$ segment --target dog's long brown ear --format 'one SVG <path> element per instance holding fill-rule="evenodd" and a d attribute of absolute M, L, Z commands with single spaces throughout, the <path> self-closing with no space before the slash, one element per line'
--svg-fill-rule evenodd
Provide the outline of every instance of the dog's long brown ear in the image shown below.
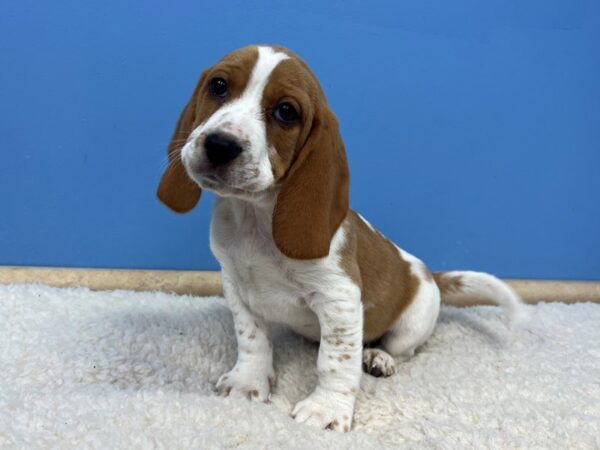
<path fill-rule="evenodd" d="M 180 157 L 180 152 L 193 128 L 198 102 L 199 92 L 203 84 L 204 78 L 204 74 L 200 79 L 196 88 L 191 98 L 181 113 L 174 132 L 168 147 L 168 164 L 158 186 L 157 193 L 158 198 L 168 207 L 172 210 L 178 213 L 184 213 L 189 211 L 194 208 L 200 198 L 201 190 L 199 186 L 188 177 Z"/>
<path fill-rule="evenodd" d="M 273 238 L 279 250 L 288 257 L 296 259 L 312 259 L 328 256 L 332 237 L 347 214 L 349 206 L 349 172 L 343 142 L 339 133 L 337 119 L 326 106 L 315 114 L 311 131 L 305 145 L 300 151 L 284 181 L 274 209 L 272 227 Z"/>

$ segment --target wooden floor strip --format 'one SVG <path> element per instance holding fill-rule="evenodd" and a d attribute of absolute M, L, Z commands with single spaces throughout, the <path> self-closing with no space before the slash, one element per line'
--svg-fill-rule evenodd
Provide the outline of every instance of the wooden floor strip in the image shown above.
<path fill-rule="evenodd" d="M 141 291 L 159 291 L 206 296 L 222 294 L 219 272 L 207 271 L 156 270 L 66 268 L 16 266 L 0 266 L 0 284 L 21 283 L 41 283 L 59 287 L 83 286 L 95 290 L 108 290 L 121 289 Z M 527 303 L 548 302 L 559 301 L 567 303 L 583 302 L 587 301 L 600 303 L 600 281 L 535 280 L 529 279 L 508 279 L 507 281 Z M 462 303 L 455 306 L 468 306 Z"/>

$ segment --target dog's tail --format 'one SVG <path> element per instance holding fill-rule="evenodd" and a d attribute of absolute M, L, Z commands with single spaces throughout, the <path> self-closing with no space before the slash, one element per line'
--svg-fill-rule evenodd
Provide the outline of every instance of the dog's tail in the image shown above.
<path fill-rule="evenodd" d="M 432 274 L 440 290 L 442 303 L 458 306 L 472 306 L 484 303 L 489 304 L 495 304 L 503 307 L 509 317 L 511 325 L 521 324 L 526 317 L 526 311 L 521 299 L 508 284 L 487 273 L 468 271 L 450 271 L 446 272 L 436 272 Z"/>

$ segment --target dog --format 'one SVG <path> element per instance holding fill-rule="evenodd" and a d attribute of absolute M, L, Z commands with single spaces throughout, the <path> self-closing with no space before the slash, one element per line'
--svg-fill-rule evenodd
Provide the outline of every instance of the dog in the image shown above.
<path fill-rule="evenodd" d="M 267 402 L 275 380 L 269 324 L 283 324 L 306 338 L 319 342 L 317 384 L 310 396 L 296 404 L 291 413 L 296 421 L 335 431 L 350 431 L 362 369 L 375 376 L 393 375 L 396 362 L 411 356 L 432 334 L 442 302 L 480 298 L 505 306 L 510 315 L 517 316 L 522 301 L 505 283 L 486 273 L 459 271 L 431 273 L 419 259 L 390 242 L 359 214 L 349 208 L 349 171 L 344 147 L 336 119 L 314 74 L 300 57 L 284 47 L 267 45 L 245 47 L 229 54 L 203 72 L 190 99 L 180 115 L 168 149 L 169 162 L 156 193 L 161 201 L 175 212 L 184 213 L 196 206 L 203 188 L 217 194 L 211 223 L 210 246 L 221 266 L 224 296 L 233 315 L 238 351 L 236 366 L 219 378 L 216 387 L 219 394 Z"/>

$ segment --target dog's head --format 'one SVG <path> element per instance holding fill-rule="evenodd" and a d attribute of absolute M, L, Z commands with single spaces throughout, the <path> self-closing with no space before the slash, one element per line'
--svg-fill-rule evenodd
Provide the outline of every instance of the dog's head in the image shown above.
<path fill-rule="evenodd" d="M 187 212 L 194 207 L 200 196 L 201 188 L 213 191 L 221 196 L 242 198 L 250 201 L 270 192 L 278 194 L 273 214 L 273 237 L 278 248 L 287 256 L 299 259 L 319 258 L 328 255 L 331 238 L 347 213 L 349 176 L 345 153 L 336 118 L 329 108 L 319 83 L 305 63 L 296 55 L 287 49 L 271 46 L 251 46 L 233 52 L 203 72 L 191 98 L 181 114 L 168 149 L 169 163 L 158 188 L 158 198 L 175 212 Z"/>

